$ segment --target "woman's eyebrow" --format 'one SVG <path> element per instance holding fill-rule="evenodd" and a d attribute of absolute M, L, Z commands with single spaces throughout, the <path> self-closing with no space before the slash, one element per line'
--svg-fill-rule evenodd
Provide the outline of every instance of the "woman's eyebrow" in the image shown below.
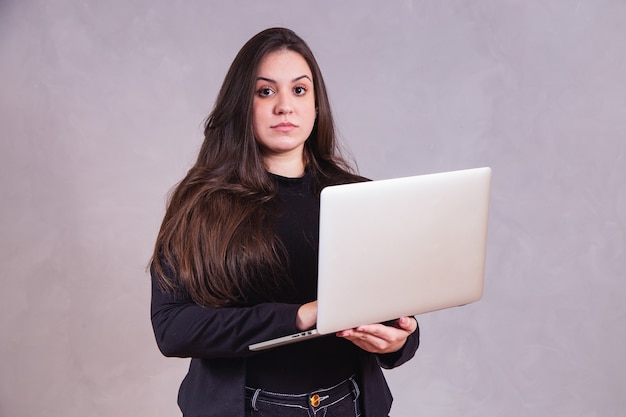
<path fill-rule="evenodd" d="M 305 78 L 312 82 L 312 79 L 307 75 L 301 75 L 303 76 L 296 77 L 296 78 L 292 80 L 292 82 L 296 82 L 300 80 Z"/>
<path fill-rule="evenodd" d="M 277 81 L 270 78 L 259 76 L 258 78 L 257 76 L 257 81 L 263 81 L 276 84 L 278 82 Z M 295 78 L 290 82 L 296 82 L 300 80 L 305 78 L 312 82 L 312 79 L 307 75 L 302 75 L 300 76 Z"/>

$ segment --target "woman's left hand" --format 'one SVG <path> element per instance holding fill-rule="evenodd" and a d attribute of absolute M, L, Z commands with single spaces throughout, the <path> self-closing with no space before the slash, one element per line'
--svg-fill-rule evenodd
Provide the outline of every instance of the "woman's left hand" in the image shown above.
<path fill-rule="evenodd" d="M 409 335 L 416 331 L 417 325 L 417 321 L 411 317 L 402 317 L 397 320 L 396 326 L 389 326 L 382 324 L 375 324 L 360 326 L 356 328 L 342 331 L 335 334 L 339 337 L 345 338 L 361 348 L 369 352 L 381 354 L 395 352 L 401 349 Z"/>

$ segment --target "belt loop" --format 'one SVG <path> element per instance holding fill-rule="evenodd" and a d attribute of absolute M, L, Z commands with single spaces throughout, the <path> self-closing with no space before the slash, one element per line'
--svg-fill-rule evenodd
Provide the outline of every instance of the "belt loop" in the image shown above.
<path fill-rule="evenodd" d="M 256 389 L 252 398 L 252 402 L 251 404 L 252 408 L 256 411 L 258 411 L 258 409 L 256 405 L 257 399 L 261 391 L 261 389 Z"/>
<path fill-rule="evenodd" d="M 349 379 L 352 384 L 354 388 L 355 394 L 355 400 L 359 398 L 360 396 L 360 391 L 357 383 L 354 378 L 354 376 L 351 376 Z"/>

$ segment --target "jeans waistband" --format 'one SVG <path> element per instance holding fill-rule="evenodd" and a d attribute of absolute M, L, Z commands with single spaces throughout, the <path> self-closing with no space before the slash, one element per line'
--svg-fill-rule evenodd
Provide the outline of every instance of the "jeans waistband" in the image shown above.
<path fill-rule="evenodd" d="M 354 375 L 349 378 L 331 387 L 319 389 L 308 393 L 294 394 L 277 393 L 256 388 L 246 387 L 246 400 L 253 410 L 257 410 L 257 406 L 258 402 L 263 402 L 290 407 L 321 409 L 332 405 L 350 395 L 354 395 L 354 400 L 360 396 L 360 391 Z"/>

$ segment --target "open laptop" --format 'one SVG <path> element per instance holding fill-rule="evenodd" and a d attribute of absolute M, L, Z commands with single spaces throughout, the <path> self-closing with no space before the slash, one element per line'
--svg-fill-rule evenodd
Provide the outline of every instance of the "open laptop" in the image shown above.
<path fill-rule="evenodd" d="M 251 345 L 250 350 L 261 350 L 368 324 L 377 323 L 475 302 L 482 298 L 486 252 L 488 215 L 491 183 L 491 169 L 487 167 L 465 170 L 327 187 L 321 192 L 319 237 L 318 310 L 316 329 L 306 331 Z"/>

